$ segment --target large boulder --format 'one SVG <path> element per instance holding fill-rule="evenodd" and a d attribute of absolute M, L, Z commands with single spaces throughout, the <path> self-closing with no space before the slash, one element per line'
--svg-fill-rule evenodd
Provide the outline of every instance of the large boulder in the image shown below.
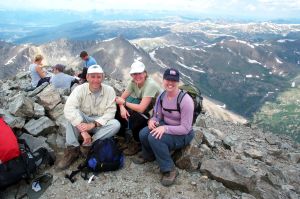
<path fill-rule="evenodd" d="M 27 131 L 29 133 L 34 136 L 44 135 L 53 132 L 54 132 L 57 130 L 53 127 L 55 127 L 55 123 L 47 117 L 45 116 L 42 117 L 36 120 L 35 119 L 31 119 L 30 121 L 26 123 L 24 127 Z"/>
<path fill-rule="evenodd" d="M 52 110 L 57 104 L 61 102 L 60 94 L 59 93 L 54 87 L 50 85 L 51 86 L 47 86 L 42 92 L 37 95 L 38 99 L 38 103 L 42 105 L 46 110 Z"/>
<path fill-rule="evenodd" d="M 255 183 L 255 176 L 253 172 L 248 169 L 243 165 L 226 160 L 215 160 L 211 159 L 203 162 L 201 166 L 200 171 L 204 173 L 211 178 L 218 181 L 223 183 L 226 187 L 236 190 L 239 190 L 248 193 L 252 190 Z"/>
<path fill-rule="evenodd" d="M 18 95 L 12 103 L 10 103 L 9 108 L 10 114 L 11 112 L 14 116 L 23 117 L 32 117 L 34 114 L 34 108 L 33 101 L 29 98 L 25 97 L 24 95 L 20 94 L 21 95 Z"/>
<path fill-rule="evenodd" d="M 3 110 L 5 109 L 0 109 L 0 115 L 2 115 L 5 122 L 12 128 L 21 128 L 19 129 L 23 128 L 23 127 L 25 123 L 25 119 L 21 117 L 16 117 L 12 115 L 7 111 Z"/>

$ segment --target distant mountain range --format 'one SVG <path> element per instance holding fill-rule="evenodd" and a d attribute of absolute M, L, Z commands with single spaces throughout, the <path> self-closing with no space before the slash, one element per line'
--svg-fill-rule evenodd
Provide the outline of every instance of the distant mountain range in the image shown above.
<path fill-rule="evenodd" d="M 23 36 L 16 37 L 14 41 L 18 43 L 29 42 L 33 44 L 17 44 L 1 42 L 0 49 L 1 54 L 0 65 L 0 79 L 14 75 L 17 70 L 27 70 L 30 63 L 35 54 L 40 53 L 44 55 L 46 64 L 50 65 L 58 63 L 65 64 L 72 68 L 80 68 L 82 64 L 78 56 L 81 50 L 87 50 L 104 68 L 107 74 L 117 79 L 127 80 L 129 68 L 134 59 L 140 59 L 146 64 L 149 74 L 159 77 L 166 67 L 175 67 L 181 71 L 183 82 L 196 85 L 204 94 L 225 104 L 227 108 L 244 116 L 249 117 L 260 108 L 265 101 L 274 100 L 278 94 L 290 87 L 291 81 L 300 71 L 300 25 L 290 24 L 258 23 L 214 23 L 210 21 L 181 21 L 177 22 L 153 21 L 104 21 L 100 22 L 83 21 L 52 27 L 44 28 L 30 31 Z M 68 39 L 57 39 L 62 37 Z"/>

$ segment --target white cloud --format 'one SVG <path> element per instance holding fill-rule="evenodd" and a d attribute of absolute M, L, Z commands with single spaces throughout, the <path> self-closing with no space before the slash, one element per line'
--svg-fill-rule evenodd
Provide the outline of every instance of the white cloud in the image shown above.
<path fill-rule="evenodd" d="M 177 10 L 179 15 L 181 10 L 182 11 L 190 10 L 200 14 L 210 13 L 220 15 L 218 16 L 229 15 L 241 15 L 246 16 L 252 14 L 252 16 L 261 16 L 272 17 L 270 16 L 278 17 L 278 12 L 283 16 L 300 16 L 300 0 L 231 0 L 227 1 L 221 0 L 83 0 L 10 0 L 2 0 L 0 3 L 0 9 L 39 9 L 67 9 L 81 11 L 112 9 L 136 9 L 143 10 L 141 9 L 154 10 Z"/>
<path fill-rule="evenodd" d="M 256 6 L 252 5 L 253 4 L 248 4 L 246 7 L 247 10 L 252 11 L 256 11 Z"/>

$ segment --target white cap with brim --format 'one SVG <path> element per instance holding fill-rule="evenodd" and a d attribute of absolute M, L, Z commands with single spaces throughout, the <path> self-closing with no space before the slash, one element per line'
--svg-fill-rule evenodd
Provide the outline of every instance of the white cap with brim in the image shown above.
<path fill-rule="evenodd" d="M 93 65 L 89 66 L 89 67 L 87 71 L 87 74 L 96 73 L 103 73 L 103 70 L 100 65 Z"/>
<path fill-rule="evenodd" d="M 137 73 L 141 73 L 145 71 L 145 66 L 142 62 L 138 61 L 133 61 L 135 62 L 131 65 L 131 69 L 129 73 L 132 74 Z"/>

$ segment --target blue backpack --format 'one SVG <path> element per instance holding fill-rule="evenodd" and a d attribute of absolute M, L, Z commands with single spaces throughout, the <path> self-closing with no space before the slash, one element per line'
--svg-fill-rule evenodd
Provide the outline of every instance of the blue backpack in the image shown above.
<path fill-rule="evenodd" d="M 124 166 L 124 156 L 122 152 L 118 147 L 114 139 L 112 138 L 106 138 L 108 139 L 100 140 L 96 140 L 93 144 L 84 163 L 80 164 L 78 167 L 76 171 L 71 171 L 73 172 L 69 175 L 64 176 L 69 179 L 72 183 L 76 181 L 73 178 L 77 173 L 82 172 L 83 175 L 81 175 L 84 180 L 88 180 L 88 173 L 92 172 L 95 176 L 96 175 L 101 172 L 118 170 Z"/>

